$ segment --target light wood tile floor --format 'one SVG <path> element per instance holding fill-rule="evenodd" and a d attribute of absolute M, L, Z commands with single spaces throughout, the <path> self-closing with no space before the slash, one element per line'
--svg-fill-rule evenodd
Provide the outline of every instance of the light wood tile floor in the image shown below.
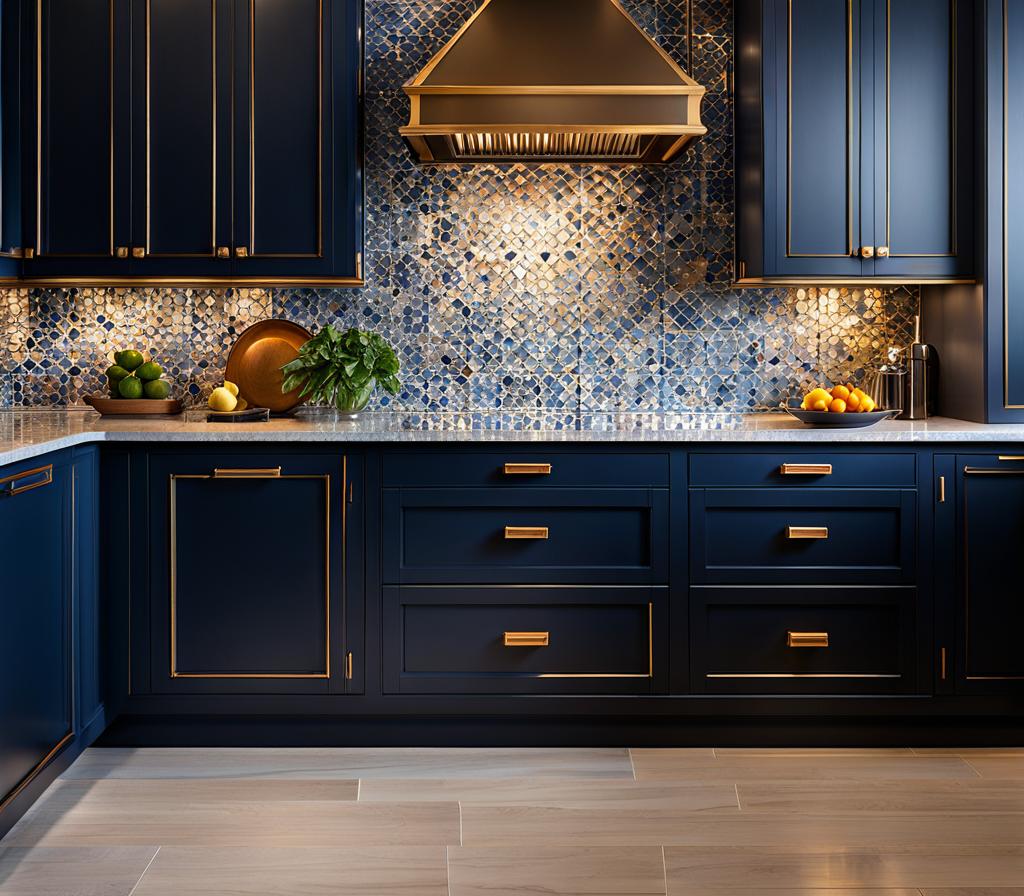
<path fill-rule="evenodd" d="M 0 843 L 0 896 L 539 896 L 1024 896 L 1024 750 L 929 749 L 925 750 L 501 749 L 386 750 L 332 749 L 94 749 L 86 752 Z"/>

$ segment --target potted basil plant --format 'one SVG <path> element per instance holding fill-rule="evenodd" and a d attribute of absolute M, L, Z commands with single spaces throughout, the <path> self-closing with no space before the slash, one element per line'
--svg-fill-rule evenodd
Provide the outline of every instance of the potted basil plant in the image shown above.
<path fill-rule="evenodd" d="M 355 419 L 368 403 L 377 385 L 390 395 L 396 394 L 401 386 L 398 378 L 399 362 L 391 346 L 378 334 L 353 328 L 342 332 L 328 324 L 300 348 L 298 357 L 281 368 L 283 375 L 282 391 L 286 393 L 301 387 L 300 397 L 313 403 L 332 407 L 348 419 Z"/>

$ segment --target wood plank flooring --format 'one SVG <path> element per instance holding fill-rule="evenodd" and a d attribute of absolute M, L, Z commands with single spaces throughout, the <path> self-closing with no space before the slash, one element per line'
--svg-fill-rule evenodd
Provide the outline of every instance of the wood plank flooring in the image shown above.
<path fill-rule="evenodd" d="M 1024 896 L 1024 749 L 947 749 L 924 750 L 546 749 L 91 749 L 84 754 L 0 843 L 0 896 L 449 896 L 986 896 Z"/>

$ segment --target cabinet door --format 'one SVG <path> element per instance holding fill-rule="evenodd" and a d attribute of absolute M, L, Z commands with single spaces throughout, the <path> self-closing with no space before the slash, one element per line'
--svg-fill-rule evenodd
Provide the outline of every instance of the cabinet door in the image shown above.
<path fill-rule="evenodd" d="M 234 251 L 237 275 L 273 278 L 359 277 L 360 200 L 359 118 L 361 3 L 349 0 L 240 0 L 236 7 L 235 186 Z"/>
<path fill-rule="evenodd" d="M 0 797 L 0 810 L 20 789 L 73 736 L 70 685 L 70 641 L 69 508 L 67 467 L 38 460 L 0 471 L 0 575 L 4 584 L 0 592 Z"/>
<path fill-rule="evenodd" d="M 1024 459 L 1014 460 L 1015 455 L 997 456 L 959 456 L 956 463 L 961 475 L 958 499 L 960 506 L 960 559 L 958 622 L 960 650 L 956 665 L 959 689 L 972 692 L 987 692 L 1024 689 L 1024 655 L 1020 643 L 1020 633 L 1024 625 L 1024 611 L 1019 576 L 1014 563 L 1024 539 Z"/>
<path fill-rule="evenodd" d="M 231 191 L 230 173 L 232 3 L 228 0 L 134 0 L 132 23 L 134 32 L 132 69 L 135 124 L 132 137 L 134 189 L 131 276 L 227 276 L 233 271 L 230 255 Z"/>
<path fill-rule="evenodd" d="M 126 0 L 43 0 L 37 6 L 30 30 L 36 38 L 30 61 L 34 97 L 29 91 L 37 125 L 32 146 L 30 196 L 35 198 L 27 216 L 35 230 L 28 244 L 34 248 L 35 258 L 25 263 L 27 276 L 124 276 L 128 270 L 127 253 L 118 258 L 117 247 L 128 245 L 130 189 L 127 135 L 130 117 L 129 98 L 130 9 Z"/>
<path fill-rule="evenodd" d="M 24 244 L 23 239 L 21 190 L 22 186 L 21 164 L 22 160 L 21 89 L 21 4 L 15 0 L 4 0 L 0 5 L 0 278 L 16 277 L 20 271 L 20 260 Z"/>
<path fill-rule="evenodd" d="M 873 262 L 860 259 L 862 209 L 861 170 L 862 118 L 861 59 L 862 37 L 861 0 L 767 0 L 764 27 L 774 40 L 766 41 L 764 103 L 766 204 L 765 263 L 767 276 L 857 277 L 873 273 Z"/>
<path fill-rule="evenodd" d="M 345 540 L 348 508 L 346 460 L 336 455 L 193 454 L 155 455 L 150 463 L 150 673 L 153 693 L 344 693 L 348 669 L 346 640 L 357 641 L 346 622 Z"/>
<path fill-rule="evenodd" d="M 1006 330 L 1000 347 L 988 350 L 991 420 L 1021 420 L 1024 413 L 1024 210 L 1024 169 L 1016 162 L 1024 148 L 1024 7 L 1018 3 L 1001 3 L 991 0 L 990 21 L 1002 23 L 1002 34 L 989 36 L 988 83 L 992 85 L 987 133 L 988 147 L 989 207 L 998 211 L 995 219 L 989 218 L 989 267 L 987 279 L 991 293 L 989 314 L 993 320 L 1003 320 Z M 994 95 L 1004 92 L 998 102 Z"/>
<path fill-rule="evenodd" d="M 877 0 L 874 21 L 875 217 L 872 241 L 876 247 L 875 275 L 882 277 L 974 278 L 974 171 L 973 69 L 974 17 L 972 0 Z"/>

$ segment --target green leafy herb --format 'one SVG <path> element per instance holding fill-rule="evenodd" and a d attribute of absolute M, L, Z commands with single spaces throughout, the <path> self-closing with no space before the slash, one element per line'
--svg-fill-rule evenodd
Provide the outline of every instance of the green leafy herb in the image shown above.
<path fill-rule="evenodd" d="M 364 408 L 378 384 L 388 394 L 396 394 L 401 386 L 398 378 L 399 362 L 391 346 L 378 334 L 353 328 L 340 332 L 328 324 L 302 346 L 296 359 L 280 368 L 284 374 L 282 392 L 288 392 L 301 387 L 300 395 L 314 403 L 333 407 L 346 412 Z"/>

